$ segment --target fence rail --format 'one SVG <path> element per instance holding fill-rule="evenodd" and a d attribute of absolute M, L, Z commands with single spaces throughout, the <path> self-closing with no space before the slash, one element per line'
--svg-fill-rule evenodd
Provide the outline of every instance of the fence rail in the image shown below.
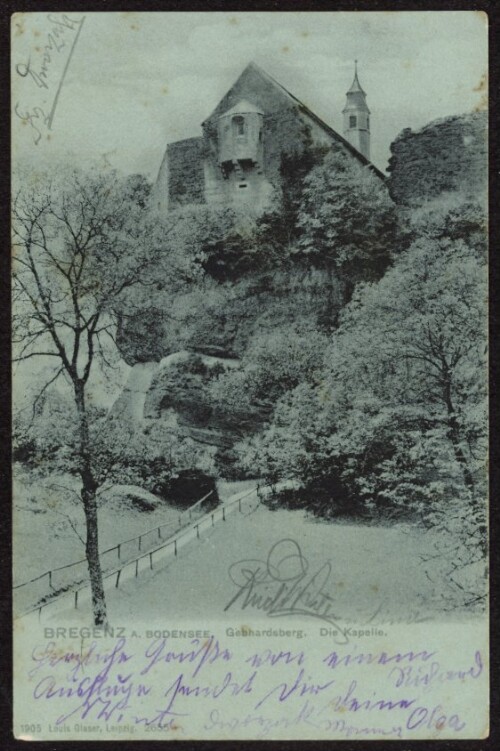
<path fill-rule="evenodd" d="M 178 556 L 179 541 L 195 531 L 196 539 L 200 539 L 200 528 L 204 523 L 207 528 L 214 527 L 218 516 L 221 521 L 225 521 L 227 512 L 237 505 L 240 512 L 242 511 L 242 503 L 255 493 L 260 503 L 261 495 L 258 486 L 234 499 L 218 506 L 187 526 L 177 528 L 178 534 L 171 536 L 160 545 L 142 552 L 142 540 L 153 533 L 157 535 L 156 539 L 162 539 L 161 530 L 174 524 L 172 522 L 157 526 L 137 536 L 121 542 L 114 546 L 100 553 L 101 563 L 104 555 L 117 551 L 117 561 L 122 564 L 110 571 L 104 568 L 103 575 L 104 581 L 115 577 L 115 587 L 118 587 L 124 568 L 134 567 L 134 578 L 138 578 L 140 566 L 138 562 L 148 560 L 148 569 L 153 570 L 153 559 L 156 554 L 172 548 L 174 557 Z M 61 597 L 73 594 L 75 608 L 78 608 L 79 594 L 89 587 L 88 573 L 81 579 L 60 587 L 54 587 L 52 574 L 88 562 L 83 560 L 55 568 L 28 581 L 18 585 L 13 589 L 18 589 L 47 577 L 52 592 L 39 597 L 37 604 L 22 612 L 18 617 L 22 617 L 38 611 L 40 617 L 43 608 L 47 607 Z M 179 525 L 183 515 L 187 515 L 191 523 L 194 511 L 200 509 L 202 504 L 209 498 L 213 490 L 179 515 Z M 125 544 L 138 542 L 137 552 L 141 553 L 132 557 L 121 557 Z"/>
<path fill-rule="evenodd" d="M 148 550 L 159 540 L 165 539 L 164 534 L 165 530 L 170 529 L 176 531 L 189 523 L 197 512 L 202 512 L 202 505 L 214 492 L 210 491 L 189 508 L 179 512 L 177 520 L 158 525 L 135 536 L 120 542 L 107 549 L 100 551 L 99 555 L 104 573 L 121 561 L 126 561 L 142 550 Z M 86 557 L 54 568 L 19 584 L 13 586 L 13 591 L 23 590 L 30 585 L 29 594 L 26 599 L 32 602 L 37 602 L 48 597 L 53 597 L 58 594 L 67 591 L 70 587 L 78 585 L 88 578 L 87 562 Z M 61 572 L 68 572 L 72 570 L 69 576 L 61 575 Z M 74 569 L 79 566 L 80 570 L 75 573 Z M 30 586 L 39 583 L 37 587 Z M 28 603 L 24 606 L 28 608 Z"/>

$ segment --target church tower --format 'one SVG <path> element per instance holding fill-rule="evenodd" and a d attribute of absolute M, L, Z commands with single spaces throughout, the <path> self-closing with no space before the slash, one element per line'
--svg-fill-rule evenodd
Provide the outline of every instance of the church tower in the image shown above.
<path fill-rule="evenodd" d="M 352 84 L 346 95 L 346 104 L 343 110 L 344 122 L 344 136 L 359 152 L 369 160 L 370 158 L 370 111 L 366 102 L 366 95 L 359 82 L 357 70 L 357 61 L 356 59 L 354 79 Z"/>

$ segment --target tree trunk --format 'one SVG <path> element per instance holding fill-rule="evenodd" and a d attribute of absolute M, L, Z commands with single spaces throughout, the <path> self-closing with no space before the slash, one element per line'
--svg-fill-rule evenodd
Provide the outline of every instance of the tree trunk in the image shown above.
<path fill-rule="evenodd" d="M 445 367 L 444 372 L 444 395 L 448 416 L 447 421 L 448 429 L 448 433 L 457 462 L 461 469 L 466 487 L 472 491 L 474 487 L 474 480 L 469 468 L 466 457 L 461 447 L 460 434 L 460 430 L 451 396 L 451 375 L 449 369 Z"/>
<path fill-rule="evenodd" d="M 456 459 L 462 470 L 465 484 L 469 490 L 473 490 L 474 486 L 474 480 L 467 464 L 467 460 L 460 445 L 458 430 L 458 426 L 455 418 L 451 416 L 448 420 L 450 440 L 451 440 Z"/>
<path fill-rule="evenodd" d="M 107 613 L 99 552 L 98 537 L 97 501 L 96 496 L 97 484 L 93 475 L 90 459 L 88 422 L 87 417 L 85 400 L 84 383 L 79 380 L 74 383 L 75 399 L 77 408 L 79 423 L 79 470 L 82 481 L 81 495 L 84 509 L 86 524 L 86 555 L 89 573 L 93 614 L 95 625 L 107 625 Z"/>

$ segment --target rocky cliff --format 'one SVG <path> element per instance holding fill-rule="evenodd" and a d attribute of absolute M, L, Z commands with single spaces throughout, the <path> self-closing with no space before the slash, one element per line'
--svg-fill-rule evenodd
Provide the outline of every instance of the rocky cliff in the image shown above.
<path fill-rule="evenodd" d="M 334 322 L 342 303 L 343 286 L 324 270 L 294 270 L 262 274 L 252 273 L 235 282 L 209 285 L 204 294 L 195 295 L 188 293 L 174 302 L 166 292 L 163 301 L 157 295 L 153 309 L 145 299 L 133 316 L 122 320 L 117 338 L 122 356 L 132 368 L 128 384 L 113 407 L 113 415 L 123 420 L 137 422 L 155 420 L 201 444 L 227 449 L 237 440 L 259 429 L 272 407 L 264 393 L 250 403 L 233 405 L 229 410 L 212 396 L 210 385 L 227 371 L 237 369 L 249 346 L 260 338 L 289 327 L 308 328 L 313 331 L 328 320 Z"/>

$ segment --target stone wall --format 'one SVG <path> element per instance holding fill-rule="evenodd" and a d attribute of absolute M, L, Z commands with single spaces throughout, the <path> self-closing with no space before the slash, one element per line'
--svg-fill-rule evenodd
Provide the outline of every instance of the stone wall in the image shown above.
<path fill-rule="evenodd" d="M 236 207 L 246 206 L 253 212 L 260 214 L 270 203 L 274 190 L 273 186 L 264 174 L 261 166 L 254 166 L 249 169 L 246 165 L 238 170 L 234 170 L 224 179 L 217 161 L 211 154 L 204 160 L 204 191 L 206 203 L 224 206 L 232 204 Z"/>
<path fill-rule="evenodd" d="M 264 162 L 265 172 L 271 182 L 276 189 L 280 188 L 281 181 L 280 170 L 282 154 L 302 149 L 308 139 L 307 125 L 301 117 L 297 107 L 283 110 L 264 117 Z"/>
<path fill-rule="evenodd" d="M 416 132 L 408 128 L 402 131 L 390 147 L 392 155 L 389 162 L 390 177 L 388 183 L 391 196 L 396 203 L 407 206 L 416 206 L 445 192 L 460 191 L 467 195 L 476 196 L 485 194 L 487 177 L 487 122 L 486 113 L 480 112 L 434 121 Z"/>
<path fill-rule="evenodd" d="M 236 192 L 236 199 L 240 198 L 237 180 L 225 180 L 219 168 L 217 154 L 217 131 L 212 122 L 205 126 L 204 137 L 187 139 L 168 145 L 155 187 L 155 196 L 158 209 L 164 210 L 189 204 L 216 203 L 222 204 L 231 202 Z M 308 137 L 307 133 L 310 126 L 299 112 L 298 108 L 292 107 L 265 116 L 263 130 L 263 168 L 254 168 L 250 174 L 245 174 L 244 178 L 250 189 L 249 203 L 257 209 L 267 204 L 274 189 L 279 189 L 281 156 L 283 152 L 302 148 Z"/>
<path fill-rule="evenodd" d="M 191 138 L 168 145 L 166 158 L 168 166 L 168 199 L 170 208 L 191 204 L 205 203 L 204 188 L 203 158 L 205 147 L 203 138 Z"/>

